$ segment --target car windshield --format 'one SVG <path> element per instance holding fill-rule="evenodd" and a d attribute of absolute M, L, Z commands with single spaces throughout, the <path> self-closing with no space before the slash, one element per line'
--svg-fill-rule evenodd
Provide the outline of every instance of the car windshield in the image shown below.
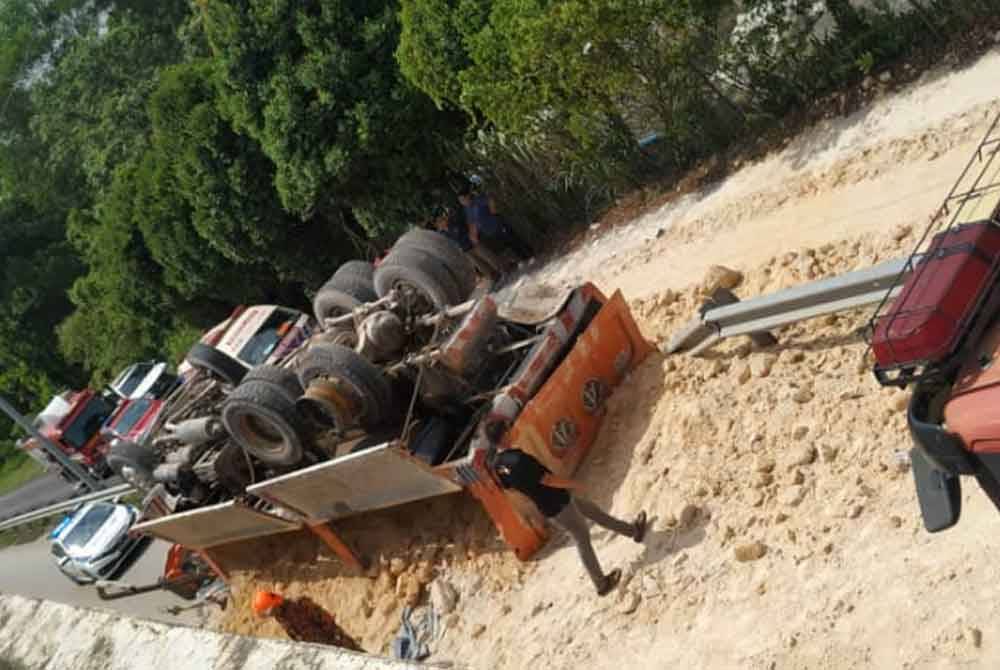
<path fill-rule="evenodd" d="M 297 315 L 285 310 L 277 309 L 262 326 L 247 342 L 239 353 L 238 358 L 252 367 L 262 364 L 267 359 L 295 321 Z"/>
<path fill-rule="evenodd" d="M 112 409 L 108 402 L 99 396 L 93 396 L 79 414 L 63 432 L 64 441 L 76 449 L 82 449 L 88 441 L 101 427 L 111 413 Z"/>
<path fill-rule="evenodd" d="M 141 363 L 133 366 L 124 374 L 124 378 L 114 384 L 115 389 L 123 396 L 127 397 L 133 393 L 138 387 L 142 381 L 149 373 L 153 367 L 153 363 Z"/>
<path fill-rule="evenodd" d="M 150 399 L 145 398 L 134 401 L 132 401 L 112 425 L 114 432 L 120 436 L 127 435 L 132 429 L 147 412 L 152 402 Z"/>
<path fill-rule="evenodd" d="M 115 506 L 108 504 L 94 504 L 74 526 L 63 540 L 63 544 L 70 552 L 81 550 L 114 512 Z"/>

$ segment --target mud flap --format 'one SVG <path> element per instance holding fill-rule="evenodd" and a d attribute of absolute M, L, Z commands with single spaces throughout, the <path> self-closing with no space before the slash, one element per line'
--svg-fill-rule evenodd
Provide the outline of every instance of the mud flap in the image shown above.
<path fill-rule="evenodd" d="M 959 519 L 961 512 L 961 489 L 959 476 L 934 467 L 918 447 L 910 450 L 910 456 L 919 505 L 926 530 L 931 533 L 943 531 L 955 525 Z"/>

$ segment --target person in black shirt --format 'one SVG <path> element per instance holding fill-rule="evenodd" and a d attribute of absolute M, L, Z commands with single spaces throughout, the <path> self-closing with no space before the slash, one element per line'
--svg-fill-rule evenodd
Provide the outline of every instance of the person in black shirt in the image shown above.
<path fill-rule="evenodd" d="M 598 594 L 602 596 L 612 591 L 617 585 L 621 576 L 620 568 L 604 574 L 592 545 L 587 519 L 618 534 L 627 536 L 638 542 L 642 542 L 646 528 L 646 513 L 641 511 L 634 522 L 628 523 L 607 514 L 590 501 L 570 494 L 571 489 L 578 486 L 575 482 L 557 477 L 534 457 L 518 449 L 509 449 L 498 452 L 492 459 L 492 467 L 502 487 L 519 491 L 533 501 L 543 515 L 570 534 L 576 545 L 582 562 L 595 586 Z"/>

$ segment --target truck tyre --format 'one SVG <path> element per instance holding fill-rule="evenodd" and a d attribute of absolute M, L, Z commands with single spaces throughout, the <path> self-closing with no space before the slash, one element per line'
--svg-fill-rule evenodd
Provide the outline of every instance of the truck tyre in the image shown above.
<path fill-rule="evenodd" d="M 271 365 L 261 365 L 249 371 L 241 383 L 258 382 L 271 384 L 285 393 L 293 404 L 303 393 L 303 388 L 295 372 L 287 368 Z"/>
<path fill-rule="evenodd" d="M 393 414 L 394 407 L 392 387 L 382 370 L 351 349 L 335 344 L 322 344 L 311 347 L 302 354 L 298 361 L 299 365 L 298 376 L 303 387 L 307 388 L 314 379 L 321 377 L 337 379 L 347 384 L 360 405 L 360 415 L 356 419 L 358 423 L 366 428 L 377 427 Z"/>
<path fill-rule="evenodd" d="M 463 293 L 463 301 L 475 290 L 477 283 L 475 269 L 471 261 L 462 250 L 457 243 L 441 234 L 430 230 L 414 229 L 404 234 L 396 243 L 396 248 L 413 248 L 421 250 L 438 259 L 450 273 Z"/>
<path fill-rule="evenodd" d="M 194 367 L 209 371 L 231 385 L 235 386 L 239 384 L 246 374 L 247 368 L 231 356 L 211 346 L 197 341 L 186 356 L 186 360 Z"/>
<path fill-rule="evenodd" d="M 373 279 L 374 265 L 364 261 L 355 260 L 344 263 L 320 289 L 313 300 L 314 316 L 321 325 L 327 319 L 346 314 L 362 304 L 377 300 Z"/>
<path fill-rule="evenodd" d="M 415 301 L 411 307 L 417 314 L 462 303 L 468 295 L 460 287 L 448 269 L 442 264 L 441 260 L 420 249 L 405 246 L 401 248 L 394 248 L 375 271 L 374 280 L 377 293 L 381 298 L 387 295 L 394 289 L 401 291 L 404 296 L 411 296 Z"/>
<path fill-rule="evenodd" d="M 128 467 L 133 471 L 136 482 L 128 481 L 138 487 L 143 489 L 143 482 L 153 482 L 153 471 L 158 464 L 158 457 L 153 451 L 134 443 L 119 439 L 112 442 L 106 458 L 107 465 L 116 475 L 123 476 L 123 468 Z"/>
<path fill-rule="evenodd" d="M 233 440 L 264 463 L 275 465 L 294 465 L 302 461 L 304 450 L 304 427 L 293 400 L 285 389 L 269 381 L 252 380 L 239 386 L 229 395 L 222 408 L 222 421 Z"/>

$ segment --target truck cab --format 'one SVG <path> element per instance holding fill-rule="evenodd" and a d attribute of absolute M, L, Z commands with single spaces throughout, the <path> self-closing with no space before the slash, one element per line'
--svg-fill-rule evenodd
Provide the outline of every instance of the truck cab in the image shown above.
<path fill-rule="evenodd" d="M 39 432 L 58 446 L 71 458 L 98 476 L 109 474 L 105 461 L 107 444 L 101 430 L 107 420 L 115 410 L 117 404 L 91 389 L 85 389 L 78 392 L 67 391 L 54 397 L 35 419 L 35 425 Z M 21 443 L 22 448 L 34 458 L 39 452 L 37 441 L 29 438 Z M 47 463 L 47 458 L 43 456 L 35 459 Z"/>

